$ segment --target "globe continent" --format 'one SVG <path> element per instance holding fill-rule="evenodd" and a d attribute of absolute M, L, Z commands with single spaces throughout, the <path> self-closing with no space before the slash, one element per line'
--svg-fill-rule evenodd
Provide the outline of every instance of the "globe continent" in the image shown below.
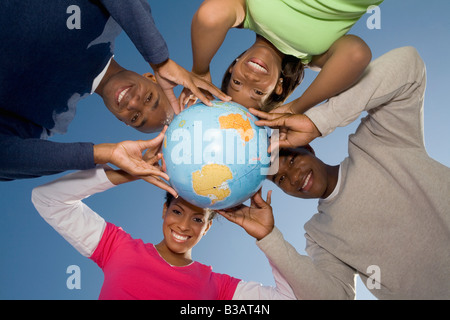
<path fill-rule="evenodd" d="M 265 174 L 270 164 L 270 156 L 267 152 L 269 138 L 266 129 L 255 125 L 256 117 L 249 113 L 247 109 L 235 102 L 224 102 L 215 100 L 212 107 L 199 103 L 187 108 L 175 117 L 167 130 L 163 144 L 163 154 L 171 185 L 183 199 L 202 208 L 221 209 L 232 207 L 246 201 L 260 188 L 265 178 Z"/>

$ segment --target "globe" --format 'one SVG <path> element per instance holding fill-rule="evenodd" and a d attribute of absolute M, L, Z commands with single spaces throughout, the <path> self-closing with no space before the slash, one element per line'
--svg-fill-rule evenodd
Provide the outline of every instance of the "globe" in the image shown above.
<path fill-rule="evenodd" d="M 226 209 L 243 203 L 259 190 L 266 176 L 270 163 L 270 156 L 267 152 L 269 141 L 268 131 L 263 127 L 255 126 L 256 117 L 248 112 L 246 108 L 236 103 L 213 100 L 213 106 L 208 106 L 202 103 L 198 103 L 182 111 L 174 118 L 166 131 L 162 149 L 167 173 L 170 178 L 169 182 L 183 199 L 201 208 L 220 209 Z"/>

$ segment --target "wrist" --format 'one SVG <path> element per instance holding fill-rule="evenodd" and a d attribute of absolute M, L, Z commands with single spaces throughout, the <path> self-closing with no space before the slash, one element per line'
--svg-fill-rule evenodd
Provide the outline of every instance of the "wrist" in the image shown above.
<path fill-rule="evenodd" d="M 170 58 L 167 59 L 162 62 L 156 64 L 152 63 L 150 63 L 151 68 L 156 72 L 162 67 L 167 64 L 170 60 Z"/>
<path fill-rule="evenodd" d="M 122 170 L 118 170 L 108 169 L 106 170 L 105 171 L 106 175 L 112 184 L 117 185 L 137 180 L 140 178 L 133 176 Z"/>
<path fill-rule="evenodd" d="M 104 143 L 100 144 L 94 145 L 93 149 L 94 155 L 94 163 L 97 164 L 105 164 L 110 162 L 111 157 L 114 147 L 115 149 L 115 144 L 113 143 Z"/>

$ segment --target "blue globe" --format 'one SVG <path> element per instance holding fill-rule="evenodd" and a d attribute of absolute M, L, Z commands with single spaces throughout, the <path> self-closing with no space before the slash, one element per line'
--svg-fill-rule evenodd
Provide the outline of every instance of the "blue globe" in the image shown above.
<path fill-rule="evenodd" d="M 163 155 L 171 185 L 183 199 L 201 208 L 224 209 L 243 203 L 259 190 L 264 180 L 270 165 L 270 156 L 267 152 L 269 137 L 266 128 L 255 126 L 256 117 L 249 113 L 247 109 L 237 103 L 214 100 L 212 108 L 202 103 L 198 103 L 184 110 L 173 119 L 166 132 L 163 144 Z"/>

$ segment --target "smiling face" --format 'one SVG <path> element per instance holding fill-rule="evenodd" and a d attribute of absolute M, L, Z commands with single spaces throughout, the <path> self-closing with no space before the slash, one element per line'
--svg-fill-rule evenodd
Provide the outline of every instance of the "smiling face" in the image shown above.
<path fill-rule="evenodd" d="M 142 132 L 147 133 L 155 132 L 160 130 L 172 120 L 174 113 L 169 101 L 161 88 L 156 82 L 154 76 L 150 74 L 140 75 L 127 69 L 114 74 L 105 81 L 102 94 L 103 100 L 108 109 L 121 121 L 130 126 Z"/>
<path fill-rule="evenodd" d="M 273 93 L 280 95 L 282 91 L 281 65 L 282 59 L 279 53 L 270 45 L 257 41 L 254 45 L 241 55 L 234 65 L 227 71 L 231 73 L 231 77 L 226 92 L 236 102 L 248 108 L 252 107 L 260 109 L 267 98 Z"/>
<path fill-rule="evenodd" d="M 181 198 L 170 200 L 170 203 L 164 205 L 163 216 L 163 231 L 164 239 L 161 244 L 164 246 L 160 253 L 164 251 L 166 254 L 162 253 L 162 255 L 167 261 L 186 260 L 190 259 L 191 250 L 201 239 L 209 229 L 212 223 L 210 219 L 210 212 L 195 206 L 187 202 Z"/>
<path fill-rule="evenodd" d="M 327 166 L 312 153 L 304 148 L 281 150 L 279 160 L 279 171 L 274 175 L 267 178 L 271 180 L 286 193 L 292 196 L 306 199 L 315 198 L 326 198 L 334 189 L 336 185 L 337 175 L 333 167 Z"/>

